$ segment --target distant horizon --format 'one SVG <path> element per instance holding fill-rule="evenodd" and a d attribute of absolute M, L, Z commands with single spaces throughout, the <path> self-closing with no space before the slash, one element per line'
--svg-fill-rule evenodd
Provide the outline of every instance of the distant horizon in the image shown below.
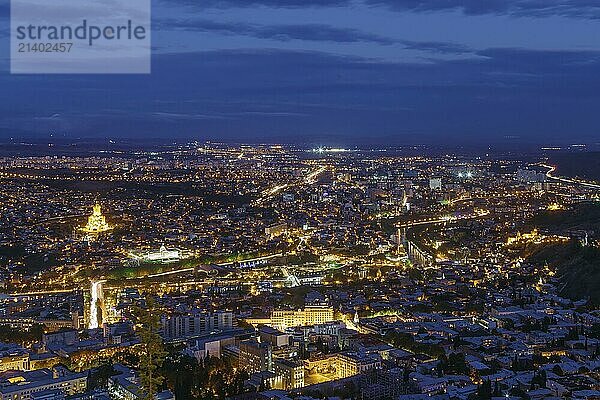
<path fill-rule="evenodd" d="M 511 152 L 527 154 L 532 153 L 589 152 L 600 152 L 600 141 L 572 140 L 537 142 L 529 140 L 513 138 L 500 141 L 463 141 L 451 140 L 445 141 L 439 140 L 405 141 L 385 139 L 371 136 L 370 140 L 358 140 L 354 138 L 325 138 L 303 137 L 288 138 L 274 137 L 261 139 L 248 137 L 244 138 L 221 138 L 201 136 L 177 137 L 143 136 L 112 136 L 102 137 L 88 136 L 48 135 L 39 134 L 8 137 L 0 137 L 0 153 L 10 147 L 18 148 L 22 150 L 28 146 L 35 146 L 37 150 L 52 149 L 47 146 L 54 146 L 53 150 L 63 149 L 94 151 L 89 146 L 103 145 L 102 150 L 125 148 L 150 148 L 180 146 L 187 146 L 195 143 L 199 145 L 248 146 L 280 146 L 295 148 L 303 150 L 324 149 L 342 149 L 354 151 L 385 150 L 439 151 L 494 152 Z"/>

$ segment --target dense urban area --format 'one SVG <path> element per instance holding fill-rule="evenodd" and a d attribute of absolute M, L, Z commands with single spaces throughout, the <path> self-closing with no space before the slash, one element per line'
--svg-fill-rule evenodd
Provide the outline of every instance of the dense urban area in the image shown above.
<path fill-rule="evenodd" d="M 194 143 L 149 149 L 0 155 L 0 400 L 119 399 L 391 399 L 600 399 L 600 185 L 591 178 L 566 173 L 546 155 L 461 155 L 418 148 L 370 150 Z M 562 150 L 584 154 L 581 148 Z"/>

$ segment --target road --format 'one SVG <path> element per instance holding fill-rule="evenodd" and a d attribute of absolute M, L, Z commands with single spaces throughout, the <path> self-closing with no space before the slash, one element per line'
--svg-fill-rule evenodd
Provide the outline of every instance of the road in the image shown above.
<path fill-rule="evenodd" d="M 539 165 L 545 168 L 548 168 L 546 175 L 547 178 L 555 181 L 572 184 L 579 185 L 596 189 L 600 189 L 600 185 L 569 178 L 555 176 L 552 174 L 556 171 L 557 167 L 545 164 L 541 164 Z"/>
<path fill-rule="evenodd" d="M 435 224 L 447 222 L 452 222 L 466 220 L 480 218 L 486 216 L 490 214 L 490 212 L 486 210 L 487 211 L 482 211 L 457 217 L 452 216 L 436 217 L 432 217 L 427 219 L 412 221 L 396 225 L 398 229 L 410 228 L 411 227 L 423 225 Z"/>
<path fill-rule="evenodd" d="M 11 297 L 32 296 L 43 295 L 60 294 L 64 294 L 71 293 L 77 290 L 76 288 L 72 289 L 56 290 L 41 291 L 13 293 L 7 293 L 4 295 Z"/>
<path fill-rule="evenodd" d="M 254 201 L 255 205 L 259 205 L 271 198 L 285 189 L 292 187 L 300 183 L 309 184 L 313 184 L 317 182 L 317 177 L 322 173 L 327 170 L 327 167 L 322 166 L 307 174 L 301 181 L 295 184 L 285 184 L 277 185 L 271 188 L 264 190 L 259 198 Z"/>
<path fill-rule="evenodd" d="M 128 278 L 126 279 L 132 280 L 144 278 L 152 278 L 173 275 L 192 272 L 194 271 L 194 268 L 187 268 L 165 272 L 153 274 L 148 275 L 143 277 L 138 277 Z M 241 264 L 246 263 L 265 261 L 273 258 L 282 256 L 282 253 L 279 253 L 266 256 L 249 259 L 242 260 L 234 262 L 219 263 L 218 266 L 225 266 L 232 265 L 237 262 Z"/>

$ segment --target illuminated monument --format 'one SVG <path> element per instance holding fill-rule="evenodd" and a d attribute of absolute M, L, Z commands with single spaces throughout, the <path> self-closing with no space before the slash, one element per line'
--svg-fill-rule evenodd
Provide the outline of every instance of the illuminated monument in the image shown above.
<path fill-rule="evenodd" d="M 154 252 L 150 251 L 143 253 L 137 253 L 133 252 L 129 253 L 130 258 L 137 261 L 138 266 L 140 262 L 157 263 L 167 264 L 177 262 L 186 257 L 183 255 L 181 250 L 177 249 L 167 249 L 163 244 L 159 250 Z"/>
<path fill-rule="evenodd" d="M 88 217 L 88 221 L 86 226 L 82 228 L 82 232 L 83 231 L 90 234 L 97 234 L 108 231 L 113 228 L 107 224 L 105 217 L 101 214 L 101 205 L 97 204 L 93 206 L 93 213 Z"/>

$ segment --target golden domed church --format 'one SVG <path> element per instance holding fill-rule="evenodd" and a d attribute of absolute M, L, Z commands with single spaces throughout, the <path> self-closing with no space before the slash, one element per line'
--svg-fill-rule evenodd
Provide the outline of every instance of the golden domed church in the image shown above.
<path fill-rule="evenodd" d="M 102 215 L 101 208 L 100 204 L 93 205 L 93 213 L 88 217 L 88 221 L 86 226 L 81 229 L 85 232 L 96 234 L 100 233 L 105 232 L 113 228 L 106 222 L 105 216 Z"/>

